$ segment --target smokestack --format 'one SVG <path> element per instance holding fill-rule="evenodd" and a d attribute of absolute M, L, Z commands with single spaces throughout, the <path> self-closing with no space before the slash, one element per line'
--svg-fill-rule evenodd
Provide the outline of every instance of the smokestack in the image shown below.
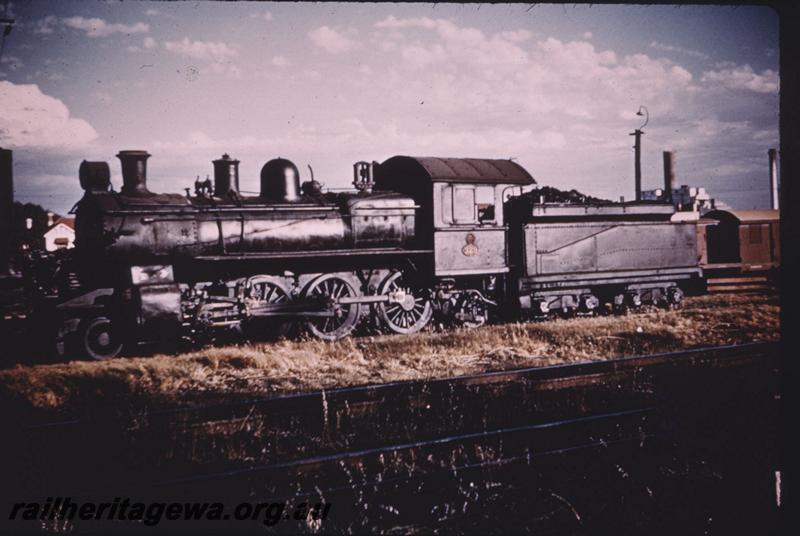
<path fill-rule="evenodd" d="M 672 193 L 675 186 L 675 155 L 674 151 L 664 151 L 663 154 L 664 176 L 664 200 L 672 204 Z"/>
<path fill-rule="evenodd" d="M 123 182 L 121 193 L 125 195 L 148 195 L 151 193 L 147 189 L 146 180 L 147 182 L 146 161 L 151 155 L 143 150 L 125 150 L 119 152 L 116 156 L 120 159 L 122 168 Z"/>
<path fill-rule="evenodd" d="M 228 154 L 224 154 L 221 158 L 213 161 L 214 169 L 214 195 L 217 197 L 222 197 L 232 193 L 236 196 L 239 192 L 239 170 L 238 172 L 239 161 L 231 158 Z"/>
<path fill-rule="evenodd" d="M 13 227 L 13 178 L 12 151 L 0 148 L 0 275 L 8 275 L 10 272 L 10 262 L 12 255 L 12 245 L 11 238 Z"/>
<path fill-rule="evenodd" d="M 777 150 L 773 148 L 768 150 L 770 173 L 771 203 L 771 208 L 775 210 L 779 209 L 778 183 L 777 170 Z"/>

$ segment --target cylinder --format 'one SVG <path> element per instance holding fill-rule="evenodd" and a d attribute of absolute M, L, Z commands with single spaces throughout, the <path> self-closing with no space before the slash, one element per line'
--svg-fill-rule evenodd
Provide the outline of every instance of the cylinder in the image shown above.
<path fill-rule="evenodd" d="M 239 160 L 233 159 L 226 153 L 219 159 L 213 161 L 214 169 L 214 196 L 219 197 L 227 196 L 232 193 L 239 194 Z"/>
<path fill-rule="evenodd" d="M 13 227 L 13 180 L 12 151 L 0 148 L 0 275 L 6 275 L 10 273 L 10 262 L 12 254 L 12 245 L 11 238 Z"/>
<path fill-rule="evenodd" d="M 664 178 L 664 201 L 672 203 L 672 193 L 675 186 L 675 155 L 674 151 L 664 151 L 663 154 Z"/>
<path fill-rule="evenodd" d="M 151 155 L 143 150 L 125 150 L 119 152 L 116 156 L 120 159 L 121 163 L 123 179 L 123 186 L 121 192 L 125 195 L 149 195 L 150 193 L 146 186 L 147 179 L 146 164 L 147 160 Z"/>
<path fill-rule="evenodd" d="M 282 158 L 278 158 L 269 161 L 263 166 L 260 174 L 261 182 L 261 197 L 268 201 L 281 203 L 298 201 L 300 198 L 300 185 L 299 172 L 295 164 L 288 160 Z"/>
<path fill-rule="evenodd" d="M 768 150 L 769 164 L 770 187 L 771 193 L 771 208 L 775 210 L 779 209 L 778 183 L 777 170 L 777 150 L 773 148 Z"/>

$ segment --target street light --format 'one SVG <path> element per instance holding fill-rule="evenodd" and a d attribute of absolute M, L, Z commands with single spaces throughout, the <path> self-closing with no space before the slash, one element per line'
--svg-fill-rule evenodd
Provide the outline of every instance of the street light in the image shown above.
<path fill-rule="evenodd" d="M 644 116 L 645 120 L 643 124 L 632 133 L 629 134 L 635 136 L 635 144 L 633 147 L 635 151 L 635 197 L 636 201 L 641 201 L 641 137 L 643 133 L 643 129 L 647 124 L 649 120 L 649 112 L 646 106 L 640 105 L 639 109 L 636 113 L 637 116 Z"/>
<path fill-rule="evenodd" d="M 645 116 L 645 120 L 643 124 L 639 127 L 639 129 L 643 129 L 649 121 L 649 113 L 647 107 L 643 105 L 640 105 L 639 109 L 636 114 L 638 116 Z M 643 115 L 642 110 L 644 110 L 644 114 Z"/>

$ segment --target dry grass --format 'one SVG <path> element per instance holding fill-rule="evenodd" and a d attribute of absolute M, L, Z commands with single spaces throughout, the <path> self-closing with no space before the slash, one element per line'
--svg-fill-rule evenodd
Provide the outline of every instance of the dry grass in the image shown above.
<path fill-rule="evenodd" d="M 669 311 L 649 308 L 638 314 L 498 325 L 470 331 L 429 332 L 410 336 L 382 336 L 351 339 L 336 343 L 307 340 L 208 348 L 175 356 L 164 355 L 142 358 L 124 358 L 103 362 L 72 362 L 64 364 L 26 366 L 0 371 L 0 399 L 5 412 L 47 415 L 61 412 L 71 414 L 190 403 L 234 396 L 259 396 L 273 393 L 420 378 L 439 377 L 524 366 L 535 366 L 650 353 L 703 346 L 779 339 L 779 299 L 773 295 L 712 295 L 687 299 L 682 309 Z"/>

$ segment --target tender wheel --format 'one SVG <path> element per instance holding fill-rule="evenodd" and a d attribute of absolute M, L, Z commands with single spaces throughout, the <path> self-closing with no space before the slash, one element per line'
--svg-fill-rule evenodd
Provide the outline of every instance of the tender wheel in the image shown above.
<path fill-rule="evenodd" d="M 433 309 L 431 302 L 420 290 L 415 291 L 403 284 L 403 276 L 401 272 L 394 272 L 381 283 L 378 294 L 389 296 L 390 302 L 378 303 L 377 312 L 384 325 L 394 333 L 408 334 L 418 332 L 426 326 L 432 317 Z"/>
<path fill-rule="evenodd" d="M 256 310 L 261 307 L 266 307 L 276 304 L 285 303 L 292 300 L 291 291 L 280 278 L 269 276 L 257 276 L 252 278 L 247 282 L 245 290 L 245 300 L 249 309 Z M 291 330 L 293 323 L 280 317 L 263 317 L 259 318 L 251 318 L 246 327 L 247 335 L 253 338 L 259 338 L 263 335 L 278 337 L 287 335 Z"/>
<path fill-rule="evenodd" d="M 684 293 L 678 286 L 668 288 L 667 296 L 667 300 L 669 305 L 675 307 L 680 305 L 684 297 Z"/>
<path fill-rule="evenodd" d="M 80 333 L 81 350 L 88 356 L 96 360 L 104 360 L 113 358 L 120 354 L 122 350 L 123 344 L 110 319 L 106 317 L 97 317 L 88 321 L 83 327 Z"/>
<path fill-rule="evenodd" d="M 321 312 L 324 316 L 312 316 L 306 323 L 306 327 L 314 336 L 327 341 L 334 341 L 342 339 L 351 333 L 357 325 L 361 314 L 361 305 L 356 303 L 338 303 L 341 298 L 354 298 L 361 295 L 358 285 L 350 274 L 344 273 L 333 273 L 320 276 L 310 282 L 303 291 L 303 299 L 321 299 L 327 303 Z"/>

